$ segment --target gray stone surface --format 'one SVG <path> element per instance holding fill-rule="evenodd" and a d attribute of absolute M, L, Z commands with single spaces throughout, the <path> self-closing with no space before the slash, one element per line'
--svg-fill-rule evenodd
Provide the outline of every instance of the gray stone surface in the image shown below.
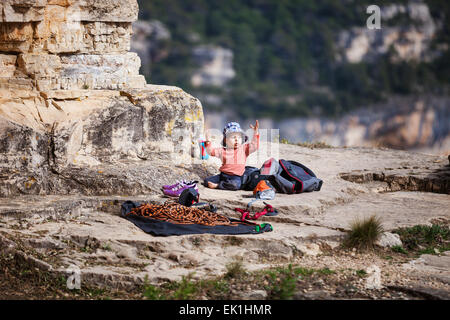
<path fill-rule="evenodd" d="M 20 263 L 48 271 L 57 276 L 68 273 L 72 266 L 80 269 L 83 282 L 102 287 L 131 287 L 142 283 L 147 276 L 152 284 L 167 280 L 177 280 L 194 272 L 194 278 L 215 277 L 224 273 L 229 262 L 241 259 L 246 270 L 258 270 L 276 265 L 308 260 L 316 267 L 315 259 L 322 256 L 327 260 L 325 249 L 337 247 L 353 219 L 374 214 L 379 215 L 386 230 L 449 218 L 450 168 L 447 158 L 416 153 L 370 148 L 348 148 L 312 149 L 268 142 L 263 137 L 260 150 L 248 158 L 247 165 L 258 167 L 270 157 L 298 161 L 312 169 L 324 182 L 321 191 L 294 195 L 278 194 L 270 202 L 280 213 L 276 217 L 263 216 L 258 221 L 272 224 L 274 231 L 255 235 L 191 235 L 172 237 L 153 237 L 119 216 L 121 203 L 126 200 L 166 202 L 160 190 L 161 186 L 183 178 L 201 180 L 218 172 L 219 159 L 199 160 L 198 140 L 203 133 L 203 111 L 200 101 L 176 87 L 145 84 L 138 72 L 139 62 L 134 54 L 127 53 L 131 22 L 137 18 L 136 0 L 104 1 L 82 0 L 76 1 L 56 0 L 48 1 L 8 0 L 1 3 L 0 10 L 14 13 L 9 21 L 0 21 L 0 137 L 0 250 L 13 254 Z M 216 204 L 223 215 L 238 218 L 235 207 L 244 208 L 252 197 L 251 192 L 214 190 L 199 185 L 201 200 Z M 427 274 L 446 265 L 448 261 L 425 257 L 413 266 L 417 272 Z M 262 209 L 263 202 L 255 202 L 254 210 Z M 343 264 L 330 260 L 330 266 Z"/>
<path fill-rule="evenodd" d="M 413 272 L 418 272 L 422 271 L 435 277 L 448 284 L 450 284 L 450 251 L 446 251 L 442 255 L 436 256 L 438 255 L 423 254 L 417 259 L 411 261 L 403 265 L 404 268 Z"/>
<path fill-rule="evenodd" d="M 243 259 L 245 270 L 257 270 L 282 263 L 289 263 L 307 257 L 321 257 L 323 246 L 336 247 L 342 239 L 352 220 L 363 215 L 379 213 L 385 229 L 390 230 L 398 227 L 427 223 L 436 218 L 449 218 L 449 195 L 426 192 L 410 191 L 389 192 L 381 191 L 369 182 L 356 183 L 340 178 L 342 172 L 351 173 L 352 169 L 370 172 L 389 167 L 390 172 L 403 171 L 401 165 L 407 157 L 409 166 L 418 166 L 425 178 L 426 170 L 433 171 L 447 164 L 439 157 L 385 150 L 359 148 L 345 149 L 310 149 L 288 145 L 279 145 L 279 158 L 296 160 L 310 167 L 324 182 L 322 191 L 295 195 L 277 194 L 274 200 L 268 201 L 281 213 L 274 217 L 263 217 L 258 221 L 271 223 L 275 231 L 257 235 L 192 235 L 172 237 L 153 237 L 119 216 L 121 202 L 126 200 L 147 201 L 167 201 L 158 188 L 179 178 L 201 179 L 216 172 L 218 165 L 214 158 L 199 165 L 185 163 L 174 165 L 170 159 L 126 160 L 117 161 L 112 165 L 102 164 L 95 167 L 97 174 L 84 168 L 73 171 L 66 181 L 67 185 L 85 185 L 61 192 L 56 190 L 54 195 L 17 195 L 2 199 L 0 206 L 0 231 L 2 235 L 2 249 L 19 242 L 23 247 L 34 249 L 26 255 L 29 262 L 63 274 L 70 265 L 77 265 L 81 269 L 83 280 L 101 286 L 129 287 L 141 283 L 147 274 L 152 283 L 167 280 L 177 280 L 195 271 L 194 278 L 212 277 L 226 272 L 226 265 L 239 257 Z M 211 202 L 219 206 L 219 212 L 231 217 L 239 217 L 233 208 L 246 206 L 252 194 L 247 191 L 229 191 L 208 189 L 199 185 L 201 200 Z M 259 166 L 267 155 L 263 153 L 274 146 L 262 143 L 259 153 L 253 154 L 249 162 Z M 255 202 L 255 210 L 262 208 L 263 203 Z M 420 268 L 418 272 L 428 273 L 430 269 Z M 72 195 L 63 195 L 69 190 Z M 79 182 L 70 182 L 72 178 Z"/>
<path fill-rule="evenodd" d="M 109 95 L 88 97 L 80 101 L 76 99 L 56 102 L 60 110 L 52 113 L 44 106 L 22 106 L 22 111 L 12 109 L 10 113 L 0 117 L 0 169 L 0 195 L 7 196 L 22 194 L 63 194 L 80 192 L 86 194 L 137 194 L 159 189 L 157 185 L 150 182 L 159 176 L 155 173 L 169 171 L 171 176 L 176 177 L 177 173 L 168 164 L 183 161 L 199 154 L 198 144 L 193 145 L 190 141 L 196 141 L 202 133 L 203 112 L 199 101 L 178 88 L 161 86 L 147 86 L 146 90 L 124 91 L 122 96 Z M 37 118 L 22 118 L 21 113 L 27 114 L 27 108 L 30 113 L 35 113 Z M 18 124 L 19 120 L 27 125 Z"/>
<path fill-rule="evenodd" d="M 397 234 L 392 233 L 388 232 L 384 232 L 381 236 L 376 243 L 378 245 L 382 247 L 389 247 L 398 246 L 402 246 L 402 242 L 399 235 Z"/>

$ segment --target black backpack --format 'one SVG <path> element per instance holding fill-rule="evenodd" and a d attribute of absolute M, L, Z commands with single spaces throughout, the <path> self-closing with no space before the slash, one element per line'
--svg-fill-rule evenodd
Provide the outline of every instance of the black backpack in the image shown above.
<path fill-rule="evenodd" d="M 259 181 L 264 180 L 268 180 L 274 187 L 280 193 L 292 194 L 306 192 L 318 191 L 322 188 L 323 181 L 317 177 L 309 168 L 298 162 L 290 160 L 281 159 L 278 161 L 272 158 L 265 162 L 261 168 L 247 167 L 243 177 L 243 182 L 244 190 L 253 190 Z M 269 172 L 273 173 L 269 175 L 261 174 L 261 172 Z M 266 164 L 270 164 L 270 170 L 267 170 L 268 168 Z"/>

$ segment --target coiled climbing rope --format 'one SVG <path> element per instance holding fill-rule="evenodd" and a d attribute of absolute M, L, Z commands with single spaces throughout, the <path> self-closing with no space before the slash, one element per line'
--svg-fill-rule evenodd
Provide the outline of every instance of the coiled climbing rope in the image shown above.
<path fill-rule="evenodd" d="M 193 207 L 187 207 L 177 203 L 169 202 L 165 202 L 163 205 L 147 203 L 133 209 L 127 215 L 134 215 L 151 218 L 172 223 L 181 224 L 197 224 L 209 226 L 228 225 L 237 225 L 232 222 L 226 217 L 222 215 L 205 210 Z"/>

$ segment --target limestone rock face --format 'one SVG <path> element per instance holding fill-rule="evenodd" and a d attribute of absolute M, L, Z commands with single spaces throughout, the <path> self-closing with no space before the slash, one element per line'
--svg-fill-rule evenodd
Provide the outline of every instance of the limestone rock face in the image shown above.
<path fill-rule="evenodd" d="M 408 149 L 428 152 L 432 151 L 448 154 L 450 147 L 450 138 L 449 134 L 450 122 L 450 101 L 444 96 L 397 97 L 391 97 L 388 101 L 374 106 L 370 109 L 358 110 L 348 114 L 337 121 L 322 118 L 294 119 L 285 120 L 279 124 L 282 134 L 292 141 L 323 141 L 336 146 L 384 146 L 396 149 Z"/>
<path fill-rule="evenodd" d="M 337 59 L 351 63 L 356 63 L 375 60 L 381 55 L 386 54 L 391 48 L 396 55 L 392 58 L 396 61 L 414 60 L 419 61 L 430 61 L 436 56 L 437 52 L 430 54 L 429 48 L 437 30 L 437 26 L 430 13 L 429 7 L 422 1 L 410 1 L 405 4 L 392 4 L 381 7 L 381 29 L 377 30 L 371 30 L 365 27 L 355 27 L 349 30 L 345 30 L 340 33 L 336 44 L 338 49 Z M 402 27 L 396 26 L 391 26 L 389 21 L 403 16 L 413 22 L 406 26 Z"/>
<path fill-rule="evenodd" d="M 2 15 L 0 18 L 0 22 L 24 22 L 43 21 L 46 14 L 54 15 L 62 12 L 71 14 L 69 15 L 77 18 L 81 21 L 97 21 L 120 22 L 132 22 L 137 19 L 138 11 L 138 5 L 136 1 L 130 0 L 105 0 L 101 1 L 91 0 L 3 0 L 0 4 Z"/>
<path fill-rule="evenodd" d="M 205 85 L 218 86 L 222 86 L 234 78 L 236 73 L 233 67 L 233 53 L 231 50 L 215 46 L 202 46 L 194 47 L 193 54 L 194 60 L 199 64 L 200 70 L 192 75 L 191 80 L 191 84 L 196 87 Z"/>
<path fill-rule="evenodd" d="M 129 85 L 133 87 L 144 87 L 146 83 L 144 77 L 139 75 L 140 59 L 136 54 L 129 52 L 132 32 L 132 22 L 137 19 L 138 8 L 136 0 L 104 1 L 99 2 L 90 0 L 69 1 L 65 0 L 55 1 L 48 0 L 32 1 L 8 0 L 1 5 L 3 14 L 0 18 L 0 51 L 11 53 L 0 57 L 1 64 L 10 64 L 12 59 L 16 58 L 18 68 L 1 77 L 7 76 L 14 72 L 16 77 L 29 77 L 35 80 L 38 90 L 55 89 L 73 90 L 80 89 L 114 89 L 123 88 Z"/>
<path fill-rule="evenodd" d="M 109 181 L 109 187 L 93 186 L 91 167 L 124 161 L 140 161 L 159 158 L 171 160 L 174 153 L 177 159 L 190 158 L 198 153 L 198 147 L 192 143 L 201 136 L 203 128 L 203 113 L 200 101 L 176 87 L 148 85 L 144 77 L 138 73 L 142 62 L 135 52 L 129 52 L 132 33 L 132 23 L 137 19 L 138 7 L 136 0 L 107 0 L 103 1 L 83 0 L 4 0 L 0 5 L 0 196 L 23 194 L 69 193 L 75 190 L 90 194 L 95 193 L 107 194 L 118 190 L 120 183 Z M 132 193 L 148 189 L 148 185 L 134 188 L 124 182 L 122 190 Z M 78 177 L 78 183 L 67 182 Z M 80 182 L 83 175 L 88 180 Z M 116 171 L 111 176 L 120 174 Z"/>

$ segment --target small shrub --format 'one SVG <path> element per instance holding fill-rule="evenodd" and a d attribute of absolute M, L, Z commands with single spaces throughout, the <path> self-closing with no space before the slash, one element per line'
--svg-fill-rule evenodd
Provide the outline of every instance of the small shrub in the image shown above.
<path fill-rule="evenodd" d="M 421 247 L 426 247 L 425 251 L 423 249 L 418 253 L 436 253 L 434 249 L 435 248 L 441 251 L 448 250 L 449 246 L 450 234 L 450 227 L 437 224 L 433 224 L 432 226 L 421 225 L 417 225 L 412 227 L 400 228 L 392 232 L 399 234 L 402 242 L 405 248 L 409 250 L 416 250 Z"/>
<path fill-rule="evenodd" d="M 241 260 L 236 260 L 226 265 L 227 272 L 225 273 L 224 277 L 225 279 L 236 278 L 246 273 Z"/>
<path fill-rule="evenodd" d="M 371 217 L 361 220 L 355 220 L 351 225 L 351 229 L 348 233 L 346 238 L 344 241 L 344 245 L 348 247 L 352 247 L 360 249 L 373 249 L 376 242 L 381 235 L 383 231 L 382 223 L 378 217 L 372 215 Z"/>
<path fill-rule="evenodd" d="M 181 282 L 177 283 L 178 287 L 176 291 L 173 294 L 174 299 L 183 300 L 191 299 L 194 294 L 196 293 L 198 288 L 196 284 L 192 281 L 190 276 L 186 277 L 183 276 Z"/>
<path fill-rule="evenodd" d="M 144 285 L 143 296 L 151 300 L 161 300 L 165 299 L 165 298 L 162 292 L 159 288 L 148 283 L 148 277 L 146 276 L 144 280 Z"/>
<path fill-rule="evenodd" d="M 147 285 L 144 289 L 143 296 L 150 300 L 160 300 L 164 299 L 162 294 L 160 290 L 156 287 L 152 285 Z"/>
<path fill-rule="evenodd" d="M 295 293 L 297 277 L 295 273 L 292 269 L 292 265 L 289 265 L 288 269 L 282 270 L 278 270 L 279 274 L 277 278 L 272 278 L 272 286 L 269 290 L 269 299 L 275 300 L 277 299 L 282 300 L 286 300 L 291 298 Z"/>
<path fill-rule="evenodd" d="M 223 281 L 215 281 L 213 284 L 214 290 L 221 293 L 228 293 L 230 291 L 229 284 L 225 281 L 221 280 Z"/>
<path fill-rule="evenodd" d="M 275 280 L 277 276 L 277 272 L 276 272 L 272 270 L 265 270 L 261 273 L 268 275 L 272 280 Z"/>
<path fill-rule="evenodd" d="M 226 299 L 228 294 L 230 293 L 230 283 L 222 278 L 216 278 L 214 279 L 204 279 L 197 282 L 198 291 L 201 292 L 200 295 L 207 295 L 211 299 L 218 300 L 222 299 Z"/>

